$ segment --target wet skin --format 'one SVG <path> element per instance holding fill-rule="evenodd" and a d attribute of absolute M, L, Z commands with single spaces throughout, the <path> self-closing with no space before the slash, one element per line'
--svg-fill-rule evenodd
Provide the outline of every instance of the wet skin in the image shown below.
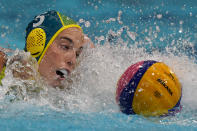
<path fill-rule="evenodd" d="M 0 72 L 1 72 L 6 62 L 6 56 L 4 52 L 0 51 Z"/>
<path fill-rule="evenodd" d="M 38 69 L 40 73 L 44 78 L 48 84 L 54 87 L 62 85 L 61 84 L 61 80 L 62 81 L 66 78 L 56 72 L 58 71 L 61 70 L 66 70 L 68 74 L 69 75 L 75 68 L 77 59 L 83 49 L 83 46 L 87 43 L 87 39 L 83 39 L 85 38 L 83 32 L 78 28 L 73 27 L 64 30 L 57 36 L 46 52 L 44 56 L 39 65 L 39 69 Z M 93 45 L 91 42 L 91 47 L 93 47 Z"/>

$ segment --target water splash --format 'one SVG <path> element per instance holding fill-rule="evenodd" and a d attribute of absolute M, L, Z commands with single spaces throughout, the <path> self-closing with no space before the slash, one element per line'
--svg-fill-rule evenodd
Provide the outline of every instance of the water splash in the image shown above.
<path fill-rule="evenodd" d="M 175 124 L 182 125 L 180 124 L 191 125 L 196 124 L 197 116 L 194 115 L 197 109 L 197 105 L 195 99 L 197 96 L 197 78 L 195 77 L 197 74 L 197 65 L 194 58 L 195 52 L 193 44 L 189 39 L 183 39 L 173 40 L 170 45 L 163 48 L 154 47 L 154 40 L 158 39 L 161 41 L 167 40 L 166 36 L 158 36 L 162 29 L 159 25 L 155 25 L 155 30 L 152 26 L 144 30 L 144 37 L 140 38 L 138 33 L 122 23 L 122 11 L 119 11 L 117 18 L 110 18 L 104 21 L 106 23 L 116 22 L 122 26 L 116 30 L 110 29 L 107 34 L 108 35 L 94 36 L 97 41 L 95 49 L 86 49 L 80 58 L 80 63 L 69 79 L 70 82 L 66 81 L 63 84 L 70 87 L 63 89 L 49 87 L 48 85 L 44 83 L 37 72 L 37 68 L 36 60 L 23 51 L 16 50 L 14 54 L 9 57 L 6 72 L 6 76 L 3 80 L 3 85 L 0 91 L 1 115 L 6 111 L 12 113 L 16 108 L 12 107 L 17 105 L 17 110 L 17 111 L 26 110 L 25 108 L 29 108 L 31 104 L 35 105 L 41 108 L 46 106 L 49 109 L 60 112 L 70 112 L 75 113 L 77 112 L 90 114 L 95 112 L 102 113 L 116 113 L 120 111 L 115 101 L 116 84 L 120 76 L 130 65 L 143 60 L 154 60 L 166 63 L 177 75 L 182 85 L 183 89 L 182 99 L 181 103 L 183 106 L 182 112 L 171 118 L 168 117 L 163 119 L 159 118 L 153 121 L 166 125 Z M 23 59 L 28 62 L 24 64 L 30 68 L 29 75 L 35 79 L 25 80 L 16 79 L 13 75 L 13 70 L 23 69 L 24 65 L 20 60 L 13 61 L 13 59 Z M 80 18 L 79 23 L 84 24 L 87 29 L 90 25 L 90 22 Z M 125 36 L 132 40 L 134 44 L 130 44 L 129 42 L 124 40 Z M 157 19 L 162 19 L 164 15 L 160 14 L 157 14 Z M 189 49 L 191 56 L 188 56 L 187 52 Z M 180 22 L 180 26 L 184 23 Z M 101 45 L 101 41 L 105 43 Z M 132 119 L 129 116 L 128 119 Z"/>
<path fill-rule="evenodd" d="M 98 45 L 93 49 L 87 49 L 82 54 L 79 66 L 76 69 L 72 74 L 71 81 L 75 81 L 70 85 L 70 89 L 55 89 L 43 84 L 42 79 L 28 80 L 20 80 L 13 77 L 13 72 L 10 71 L 24 66 L 19 62 L 12 62 L 13 59 L 16 59 L 16 56 L 23 56 L 23 60 L 24 59 L 29 62 L 27 64 L 33 71 L 31 75 L 37 78 L 37 70 L 36 61 L 30 57 L 30 54 L 24 52 L 16 51 L 14 55 L 9 58 L 7 67 L 6 72 L 6 76 L 3 80 L 3 87 L 0 92 L 1 94 L 1 99 L 6 98 L 6 92 L 10 90 L 10 87 L 19 86 L 20 88 L 15 89 L 16 92 L 12 93 L 11 98 L 15 97 L 17 91 L 17 97 L 20 97 L 20 100 L 30 101 L 34 101 L 38 105 L 48 105 L 56 110 L 67 110 L 77 112 L 77 111 L 84 112 L 119 112 L 118 106 L 115 102 L 116 83 L 121 75 L 130 65 L 143 60 L 154 60 L 158 61 L 163 62 L 170 66 L 172 70 L 176 73 L 183 87 L 183 96 L 182 98 L 183 112 L 188 110 L 189 111 L 197 109 L 197 104 L 195 104 L 195 100 L 197 92 L 197 78 L 195 77 L 197 74 L 197 66 L 194 61 L 184 54 L 175 55 L 170 48 L 166 48 L 166 53 L 162 53 L 156 50 L 151 53 L 146 52 L 146 48 L 139 48 L 134 45 L 128 46 L 124 43 L 113 45 L 108 42 L 103 45 Z M 35 93 L 37 89 L 42 90 Z M 64 85 L 68 84 L 66 81 Z M 39 99 L 34 99 L 39 97 Z"/>

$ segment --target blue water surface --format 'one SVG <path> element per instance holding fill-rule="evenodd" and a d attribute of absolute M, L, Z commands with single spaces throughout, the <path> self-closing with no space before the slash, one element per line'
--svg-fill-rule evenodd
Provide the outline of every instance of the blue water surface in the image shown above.
<path fill-rule="evenodd" d="M 28 23 L 36 15 L 49 10 L 57 10 L 72 18 L 82 26 L 85 34 L 89 36 L 95 44 L 103 44 L 107 41 L 115 44 L 118 38 L 121 37 L 123 41 L 132 45 L 139 43 L 138 47 L 145 47 L 147 52 L 151 52 L 153 50 L 157 50 L 165 53 L 165 47 L 177 46 L 175 54 L 183 53 L 192 58 L 197 58 L 197 0 L 71 0 L 73 1 L 65 0 L 0 0 L 0 46 L 2 47 L 14 49 L 18 48 L 23 50 L 25 41 L 25 29 Z M 0 112 L 0 130 L 72 130 L 99 130 L 103 131 L 116 130 L 161 130 L 197 130 L 196 120 L 196 111 L 192 112 L 195 117 L 191 118 L 192 115 L 178 115 L 175 120 L 151 120 L 137 115 L 131 116 L 124 115 L 120 112 L 111 113 L 107 112 L 91 112 L 91 113 L 56 111 L 49 108 L 33 106 L 30 105 L 22 109 L 5 110 L 4 107 Z M 117 36 L 110 32 L 111 30 L 115 32 L 121 29 L 123 30 L 120 36 Z M 134 38 L 128 36 L 127 31 L 133 32 L 137 34 Z M 191 122 L 185 124 L 184 121 L 176 123 L 183 118 Z M 106 38 L 99 43 L 97 37 L 101 36 Z M 105 22 L 111 18 L 116 18 L 115 22 Z M 184 44 L 184 41 L 188 42 L 192 44 Z M 86 25 L 87 20 L 91 25 Z M 86 20 L 80 23 L 80 19 Z M 118 16 L 120 17 L 119 21 L 117 20 Z"/>

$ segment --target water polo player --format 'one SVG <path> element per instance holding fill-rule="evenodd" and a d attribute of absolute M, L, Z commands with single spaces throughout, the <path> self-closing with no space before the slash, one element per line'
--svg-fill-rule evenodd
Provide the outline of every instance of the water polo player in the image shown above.
<path fill-rule="evenodd" d="M 26 42 L 24 50 L 31 53 L 32 56 L 37 59 L 38 65 L 38 70 L 40 74 L 46 81 L 50 85 L 54 87 L 60 86 L 62 81 L 72 72 L 76 65 L 76 60 L 79 55 L 83 49 L 83 46 L 88 43 L 90 44 L 90 47 L 93 47 L 93 44 L 90 39 L 86 36 L 84 34 L 81 27 L 77 23 L 67 16 L 63 15 L 56 11 L 49 11 L 35 17 L 28 25 L 26 29 Z M 6 58 L 4 56 L 2 52 L 0 54 L 0 67 L 1 75 L 0 79 L 2 79 L 4 75 L 5 65 L 4 67 Z"/>

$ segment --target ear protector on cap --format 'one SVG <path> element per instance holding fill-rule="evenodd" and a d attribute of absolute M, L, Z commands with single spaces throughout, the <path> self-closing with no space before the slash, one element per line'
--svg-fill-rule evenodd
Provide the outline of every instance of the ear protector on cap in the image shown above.
<path fill-rule="evenodd" d="M 33 57 L 37 57 L 41 55 L 42 51 L 44 50 L 46 39 L 46 35 L 45 31 L 41 28 L 36 28 L 32 30 L 27 37 L 26 44 L 26 48 L 28 52 L 31 52 L 31 54 Z"/>

